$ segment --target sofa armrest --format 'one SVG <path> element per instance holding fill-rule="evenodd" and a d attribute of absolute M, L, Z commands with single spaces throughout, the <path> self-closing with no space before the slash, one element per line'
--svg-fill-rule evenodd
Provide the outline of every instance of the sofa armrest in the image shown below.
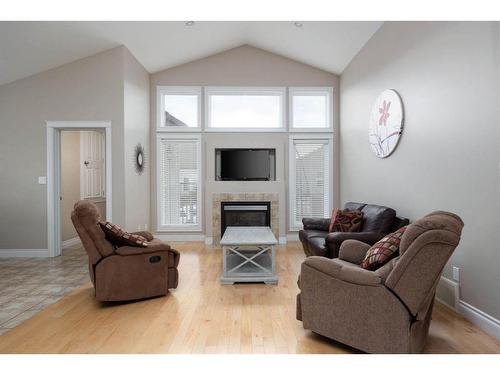
<path fill-rule="evenodd" d="M 331 219 L 327 218 L 304 218 L 302 219 L 303 227 L 304 229 L 309 230 L 317 230 L 326 231 L 328 232 L 330 224 Z"/>
<path fill-rule="evenodd" d="M 139 235 L 145 237 L 147 241 L 151 241 L 155 238 L 154 237 L 149 231 L 138 231 L 136 232 L 132 232 L 132 234 Z"/>
<path fill-rule="evenodd" d="M 339 259 L 358 265 L 361 264 L 365 257 L 368 250 L 371 246 L 363 242 L 357 240 L 353 240 L 349 239 L 341 243 L 339 254 Z"/>
<path fill-rule="evenodd" d="M 311 256 L 306 259 L 302 264 L 301 270 L 301 274 L 309 269 L 315 270 L 337 279 L 357 285 L 374 286 L 381 284 L 381 277 L 375 273 L 361 268 L 345 266 L 334 261 L 336 260 L 323 257 Z"/>
<path fill-rule="evenodd" d="M 156 241 L 148 242 L 148 246 L 146 247 L 123 246 L 116 249 L 115 253 L 119 255 L 126 256 L 132 255 L 152 253 L 162 251 L 172 251 L 169 245 L 157 240 Z"/>

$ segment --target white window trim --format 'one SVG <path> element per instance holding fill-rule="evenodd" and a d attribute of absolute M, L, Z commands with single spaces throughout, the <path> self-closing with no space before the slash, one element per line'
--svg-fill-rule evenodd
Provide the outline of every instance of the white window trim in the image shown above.
<path fill-rule="evenodd" d="M 205 132 L 260 132 L 264 133 L 269 132 L 287 132 L 286 121 L 286 87 L 254 87 L 232 86 L 234 87 L 226 86 L 208 86 L 204 88 L 204 107 L 205 111 L 204 116 Z M 280 127 L 274 128 L 263 128 L 259 127 L 253 128 L 224 128 L 210 127 L 210 112 L 211 110 L 209 101 L 211 94 L 243 94 L 241 93 L 263 94 L 263 95 L 271 93 L 280 95 Z"/>
<path fill-rule="evenodd" d="M 300 132 L 310 132 L 314 133 L 327 132 L 333 132 L 333 115 L 334 111 L 333 104 L 333 87 L 289 87 L 288 92 L 288 107 L 289 127 L 289 131 L 293 133 Z M 327 93 L 328 97 L 327 111 L 327 121 L 328 127 L 324 128 L 303 128 L 305 127 L 295 128 L 293 126 L 293 95 L 313 95 L 318 93 Z"/>
<path fill-rule="evenodd" d="M 160 147 L 159 142 L 163 139 L 176 140 L 189 139 L 198 141 L 198 158 L 199 156 L 198 164 L 199 168 L 198 181 L 198 187 L 197 197 L 199 209 L 198 213 L 199 221 L 196 225 L 161 225 L 160 198 L 160 174 L 161 172 L 157 166 L 156 175 L 156 206 L 157 216 L 156 218 L 157 232 L 198 232 L 202 231 L 203 225 L 203 208 L 204 204 L 203 200 L 203 167 L 202 144 L 202 139 L 201 134 L 169 133 L 162 132 L 157 134 L 156 149 L 156 165 L 158 165 L 158 160 L 160 160 Z"/>
<path fill-rule="evenodd" d="M 200 132 L 202 128 L 202 87 L 198 86 L 157 86 L 156 125 L 157 132 Z M 164 95 L 176 95 L 174 94 L 185 95 L 197 95 L 197 127 L 183 127 L 161 126 L 164 122 L 164 101 L 162 100 Z"/>
<path fill-rule="evenodd" d="M 295 186 L 296 182 L 295 169 L 294 141 L 299 140 L 315 140 L 328 141 L 328 163 L 327 167 L 329 175 L 329 182 L 330 186 L 329 193 L 329 197 L 328 212 L 332 212 L 333 206 L 334 190 L 333 165 L 333 134 L 324 133 L 324 134 L 289 134 L 288 157 L 289 172 L 288 175 L 288 186 L 289 198 L 288 202 L 289 206 L 288 209 L 289 213 L 288 222 L 288 227 L 290 232 L 296 232 L 303 228 L 301 224 L 297 225 L 295 224 L 294 217 L 296 195 Z"/>

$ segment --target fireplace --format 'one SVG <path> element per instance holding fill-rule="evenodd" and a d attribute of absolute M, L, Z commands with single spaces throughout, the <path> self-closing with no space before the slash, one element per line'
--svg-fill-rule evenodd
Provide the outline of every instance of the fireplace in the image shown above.
<path fill-rule="evenodd" d="M 226 227 L 231 226 L 271 226 L 271 202 L 267 201 L 230 201 L 226 202 L 221 202 L 221 238 L 225 231 Z"/>

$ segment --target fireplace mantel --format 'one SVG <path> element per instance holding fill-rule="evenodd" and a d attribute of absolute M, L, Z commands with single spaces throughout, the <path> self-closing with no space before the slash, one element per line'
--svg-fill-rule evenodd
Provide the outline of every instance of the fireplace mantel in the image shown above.
<path fill-rule="evenodd" d="M 251 201 L 255 202 L 260 201 L 265 201 L 270 202 L 271 208 L 271 229 L 276 237 L 279 238 L 279 223 L 278 219 L 279 205 L 279 200 L 278 193 L 217 193 L 213 195 L 212 216 L 212 228 L 213 242 L 215 245 L 219 245 L 221 237 L 221 202 L 242 201 Z"/>

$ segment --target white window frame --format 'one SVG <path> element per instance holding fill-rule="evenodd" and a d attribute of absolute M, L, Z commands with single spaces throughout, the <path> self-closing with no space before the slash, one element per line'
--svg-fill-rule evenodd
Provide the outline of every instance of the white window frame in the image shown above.
<path fill-rule="evenodd" d="M 288 100 L 289 132 L 314 132 L 333 132 L 333 87 L 289 87 L 288 92 Z M 315 128 L 311 127 L 293 127 L 293 97 L 296 95 L 309 96 L 307 95 L 314 96 L 318 94 L 318 93 L 327 94 L 327 127 L 319 127 Z"/>
<path fill-rule="evenodd" d="M 290 232 L 299 231 L 302 227 L 302 223 L 295 223 L 295 208 L 296 192 L 295 188 L 296 184 L 295 165 L 294 142 L 297 140 L 312 141 L 316 140 L 328 142 L 328 164 L 325 169 L 327 169 L 329 174 L 328 178 L 330 187 L 329 191 L 327 212 L 332 212 L 334 195 L 333 188 L 334 190 L 333 163 L 333 134 L 326 134 L 290 134 L 289 137 L 288 155 L 289 174 L 288 178 L 289 196 L 288 206 L 289 216 L 288 221 L 289 219 L 288 227 Z"/>
<path fill-rule="evenodd" d="M 203 170 L 202 141 L 201 134 L 171 133 L 157 133 L 156 150 L 156 206 L 157 216 L 156 218 L 157 232 L 198 232 L 202 231 L 203 225 L 203 188 L 202 184 L 203 178 Z M 158 166 L 158 162 L 161 156 L 160 142 L 162 139 L 175 140 L 175 139 L 182 140 L 197 140 L 198 164 L 199 171 L 198 174 L 198 190 L 197 194 L 198 206 L 198 212 L 199 220 L 197 224 L 177 225 L 179 224 L 167 225 L 161 225 L 160 198 L 160 176 L 161 172 Z"/>
<path fill-rule="evenodd" d="M 200 132 L 202 129 L 202 88 L 201 86 L 157 86 L 157 102 L 156 127 L 158 132 Z M 164 116 L 165 110 L 163 97 L 166 95 L 197 95 L 197 127 L 185 127 L 165 126 L 161 126 L 164 122 Z"/>
<path fill-rule="evenodd" d="M 286 87 L 248 87 L 236 86 L 232 87 L 218 86 L 208 86 L 204 88 L 204 104 L 205 113 L 204 115 L 205 131 L 210 132 L 287 132 L 285 117 L 286 115 Z M 211 113 L 210 98 L 212 94 L 234 95 L 251 94 L 256 95 L 260 94 L 264 95 L 269 94 L 280 94 L 280 127 L 274 128 L 263 128 L 259 127 L 251 128 L 242 128 L 236 127 L 226 128 L 210 127 L 210 115 Z"/>

